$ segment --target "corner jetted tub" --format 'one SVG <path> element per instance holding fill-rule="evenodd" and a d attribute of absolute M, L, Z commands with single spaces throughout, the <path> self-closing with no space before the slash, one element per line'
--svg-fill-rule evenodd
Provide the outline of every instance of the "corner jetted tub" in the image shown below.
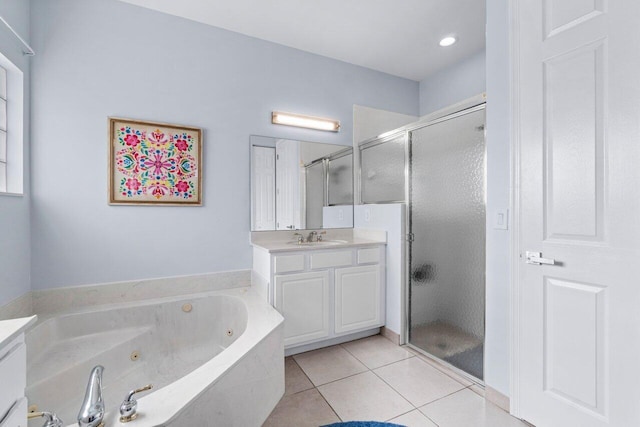
<path fill-rule="evenodd" d="M 248 427 L 261 425 L 284 393 L 283 317 L 249 288 L 236 288 L 202 294 L 92 307 L 51 317 L 42 321 L 27 333 L 27 395 L 31 409 L 53 411 L 68 425 L 75 425 L 91 369 L 98 364 L 104 366 L 103 393 L 106 408 L 105 425 L 139 427 L 162 426 L 235 426 Z M 138 396 L 138 418 L 126 424 L 119 423 L 119 407 L 127 392 L 151 383 L 154 389 Z M 29 427 L 42 426 L 42 419 L 30 420 Z"/>

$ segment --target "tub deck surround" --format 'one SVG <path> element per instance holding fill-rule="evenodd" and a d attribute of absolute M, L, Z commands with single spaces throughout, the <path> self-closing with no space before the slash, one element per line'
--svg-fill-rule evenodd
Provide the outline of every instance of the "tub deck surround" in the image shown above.
<path fill-rule="evenodd" d="M 32 297 L 31 292 L 28 292 L 1 306 L 0 307 L 0 321 L 4 320 L 13 319 L 32 316 L 34 313 L 32 302 Z"/>
<path fill-rule="evenodd" d="M 45 316 L 25 337 L 29 348 L 27 392 L 30 404 L 56 412 L 67 424 L 75 426 L 74 420 L 81 403 L 90 369 L 99 363 L 105 366 L 103 381 L 107 413 L 105 420 L 106 425 L 120 425 L 118 408 L 127 391 L 149 383 L 155 385 L 153 390 L 137 398 L 139 415 L 135 422 L 135 426 L 206 425 L 210 424 L 260 426 L 284 393 L 282 316 L 249 288 L 244 287 L 195 294 L 71 309 L 63 314 Z M 36 419 L 30 426 L 39 426 Z M 231 403 L 230 396 L 237 399 Z"/>
<path fill-rule="evenodd" d="M 31 291 L 12 301 L 0 307 L 0 320 L 29 316 L 35 314 L 42 315 L 67 311 L 76 307 L 83 307 L 131 301 L 138 301 L 155 298 L 213 291 L 233 288 L 251 286 L 251 270 L 238 270 L 194 275 L 116 282 L 100 284 L 74 286 Z"/>

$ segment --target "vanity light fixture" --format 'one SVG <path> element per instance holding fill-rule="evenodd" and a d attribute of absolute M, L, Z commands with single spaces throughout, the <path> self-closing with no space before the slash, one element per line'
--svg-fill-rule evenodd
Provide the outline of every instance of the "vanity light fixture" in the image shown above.
<path fill-rule="evenodd" d="M 273 111 L 272 114 L 272 123 L 276 124 L 300 127 L 326 131 L 338 132 L 340 129 L 340 122 L 337 120 L 311 116 Z"/>
<path fill-rule="evenodd" d="M 456 37 L 452 36 L 449 36 L 442 38 L 439 43 L 440 46 L 443 47 L 447 47 L 453 45 L 457 41 Z"/>

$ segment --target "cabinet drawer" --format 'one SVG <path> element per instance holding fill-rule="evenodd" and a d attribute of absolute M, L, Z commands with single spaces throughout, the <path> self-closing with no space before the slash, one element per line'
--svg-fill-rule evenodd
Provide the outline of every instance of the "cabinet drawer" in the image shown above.
<path fill-rule="evenodd" d="M 352 251 L 340 251 L 338 252 L 322 252 L 314 253 L 310 255 L 310 268 L 313 269 L 346 266 L 351 266 L 353 262 L 352 257 Z"/>
<path fill-rule="evenodd" d="M 276 256 L 274 262 L 274 272 L 277 274 L 291 272 L 304 271 L 304 255 L 299 254 L 297 255 L 284 255 Z"/>
<path fill-rule="evenodd" d="M 7 413 L 17 400 L 24 396 L 26 384 L 26 347 L 23 343 L 14 341 L 10 346 L 9 350 L 0 360 L 0 389 L 0 418 Z"/>
<path fill-rule="evenodd" d="M 357 256 L 358 264 L 373 263 L 380 263 L 380 249 L 376 247 L 377 248 L 373 248 L 359 249 L 357 252 Z"/>
<path fill-rule="evenodd" d="M 16 402 L 7 415 L 3 422 L 0 423 L 0 427 L 27 427 L 27 410 L 28 410 L 26 397 L 23 397 Z M 1 418 L 3 414 L 0 414 Z"/>

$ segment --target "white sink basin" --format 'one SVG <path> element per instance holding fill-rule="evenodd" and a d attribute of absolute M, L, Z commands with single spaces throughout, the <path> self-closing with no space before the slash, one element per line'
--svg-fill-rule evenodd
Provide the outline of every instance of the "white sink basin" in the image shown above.
<path fill-rule="evenodd" d="M 349 243 L 345 240 L 321 240 L 323 241 L 313 242 L 305 242 L 299 243 L 296 241 L 292 241 L 286 243 L 290 245 L 303 246 L 330 246 L 339 245 L 347 243 Z"/>

